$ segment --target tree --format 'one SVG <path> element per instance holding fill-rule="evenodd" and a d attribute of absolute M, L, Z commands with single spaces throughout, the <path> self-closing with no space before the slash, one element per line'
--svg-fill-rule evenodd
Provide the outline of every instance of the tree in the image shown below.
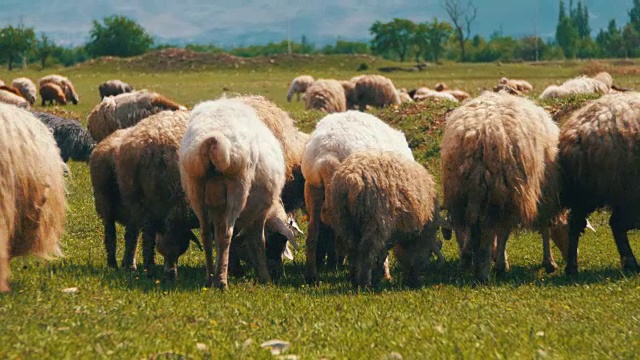
<path fill-rule="evenodd" d="M 14 61 L 23 56 L 24 56 L 32 49 L 35 42 L 35 33 L 33 28 L 26 28 L 21 24 L 16 27 L 11 25 L 4 28 L 0 29 L 0 58 L 8 63 L 8 69 L 12 71 L 13 67 Z"/>
<path fill-rule="evenodd" d="M 55 53 L 56 47 L 53 43 L 51 43 L 46 35 L 42 33 L 36 44 L 35 51 L 36 58 L 40 61 L 42 70 L 45 70 L 46 63 L 49 57 Z"/>
<path fill-rule="evenodd" d="M 560 14 L 565 14 L 564 17 L 560 18 L 556 29 L 556 40 L 563 51 L 565 57 L 569 58 L 573 58 L 575 55 L 576 45 L 578 41 L 579 37 L 578 31 L 577 31 L 571 18 L 567 16 L 564 7 L 564 2 L 561 0 L 560 3 Z"/>
<path fill-rule="evenodd" d="M 374 37 L 371 42 L 372 52 L 375 54 L 384 54 L 388 52 L 396 53 L 402 63 L 405 60 L 412 46 L 415 42 L 414 38 L 417 26 L 410 20 L 394 18 L 390 23 L 382 23 L 378 20 L 370 27 L 370 32 Z"/>
<path fill-rule="evenodd" d="M 465 5 L 462 0 L 444 0 L 444 7 L 452 22 L 456 32 L 461 52 L 461 61 L 466 61 L 465 41 L 470 35 L 470 30 L 472 22 L 474 21 L 477 15 L 477 8 L 473 5 L 472 0 L 468 0 Z"/>
<path fill-rule="evenodd" d="M 579 0 L 577 4 L 576 8 L 570 9 L 571 19 L 578 33 L 580 39 L 584 39 L 590 37 L 591 30 L 589 24 L 589 17 L 588 10 L 587 6 L 583 4 L 582 0 Z"/>
<path fill-rule="evenodd" d="M 617 26 L 616 21 L 612 19 L 609 23 L 606 31 L 601 30 L 596 39 L 597 44 L 599 45 L 603 52 L 602 57 L 620 57 L 625 56 L 625 51 L 622 34 L 620 30 Z"/>
<path fill-rule="evenodd" d="M 429 48 L 429 52 L 434 62 L 438 63 L 440 56 L 444 49 L 443 45 L 450 36 L 453 31 L 451 24 L 445 21 L 440 21 L 436 18 L 430 23 L 425 23 L 427 39 L 427 41 Z"/>
<path fill-rule="evenodd" d="M 124 16 L 112 15 L 103 19 L 104 25 L 94 20 L 91 32 L 91 39 L 87 45 L 87 51 L 92 57 L 105 56 L 116 56 L 125 57 L 139 55 L 149 50 L 153 43 L 151 36 L 138 24 L 134 21 Z"/>
<path fill-rule="evenodd" d="M 624 28 L 622 32 L 622 36 L 623 44 L 625 51 L 625 57 L 636 57 L 638 47 L 640 47 L 640 35 L 632 23 L 628 23 Z"/>
<path fill-rule="evenodd" d="M 633 0 L 633 4 L 632 8 L 628 11 L 628 15 L 630 19 L 630 24 L 634 27 L 637 32 L 640 32 L 640 0 Z"/>

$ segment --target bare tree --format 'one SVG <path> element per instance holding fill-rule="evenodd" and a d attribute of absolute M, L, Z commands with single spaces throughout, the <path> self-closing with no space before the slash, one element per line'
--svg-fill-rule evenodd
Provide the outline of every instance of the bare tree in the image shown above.
<path fill-rule="evenodd" d="M 461 61 L 466 61 L 465 40 L 470 37 L 471 25 L 476 18 L 477 14 L 477 9 L 471 0 L 467 0 L 466 3 L 462 0 L 444 0 L 443 5 L 453 24 L 455 29 L 460 46 L 461 54 Z"/>

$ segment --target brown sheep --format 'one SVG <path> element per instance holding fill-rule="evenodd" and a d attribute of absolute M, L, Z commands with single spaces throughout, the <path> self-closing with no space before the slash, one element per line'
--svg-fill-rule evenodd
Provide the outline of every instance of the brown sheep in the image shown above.
<path fill-rule="evenodd" d="M 61 75 L 54 74 L 52 75 L 48 75 L 44 77 L 39 80 L 39 86 L 41 87 L 45 84 L 52 83 L 57 85 L 63 90 L 67 100 L 72 102 L 75 105 L 77 105 L 79 101 L 79 97 L 71 81 L 67 78 Z"/>
<path fill-rule="evenodd" d="M 360 111 L 364 111 L 367 105 L 381 108 L 390 105 L 399 105 L 401 102 L 395 87 L 390 79 L 380 75 L 364 75 L 359 77 L 355 83 L 355 97 Z"/>
<path fill-rule="evenodd" d="M 322 111 L 327 113 L 342 112 L 347 111 L 347 97 L 344 86 L 340 81 L 331 79 L 319 79 L 309 86 L 305 94 L 305 109 L 310 110 L 312 109 Z"/>
<path fill-rule="evenodd" d="M 511 229 L 521 223 L 528 227 L 539 221 L 544 230 L 543 235 L 548 234 L 551 220 L 559 211 L 554 190 L 557 185 L 556 153 L 559 130 L 545 111 L 527 99 L 502 93 L 485 92 L 479 97 L 468 102 L 450 113 L 445 127 L 442 144 L 442 177 L 445 205 L 449 212 L 454 229 L 469 229 L 469 244 L 473 258 L 474 274 L 477 282 L 487 283 L 492 248 L 496 237 L 498 241 L 496 272 L 500 273 L 507 270 L 505 246 Z M 463 265 L 470 260 L 463 258 Z"/>
<path fill-rule="evenodd" d="M 65 93 L 61 87 L 53 83 L 46 83 L 41 86 L 39 91 L 42 101 L 41 106 L 46 106 L 48 101 L 49 105 L 54 105 L 54 101 L 60 105 L 66 105 L 67 99 Z"/>
<path fill-rule="evenodd" d="M 337 247 L 345 249 L 348 253 L 355 287 L 368 287 L 379 282 L 383 274 L 384 263 L 389 249 L 393 247 L 399 262 L 406 271 L 406 282 L 412 286 L 417 285 L 419 275 L 429 262 L 432 252 L 441 256 L 436 236 L 439 220 L 439 210 L 436 185 L 433 176 L 424 168 L 414 161 L 394 152 L 374 150 L 353 153 L 338 167 L 331 180 L 322 209 L 322 219 L 336 231 Z"/>
<path fill-rule="evenodd" d="M 104 99 L 104 97 L 118 95 L 124 93 L 128 93 L 133 91 L 133 88 L 128 84 L 119 80 L 110 80 L 100 84 L 98 88 L 101 99 Z"/>
<path fill-rule="evenodd" d="M 25 98 L 20 95 L 16 95 L 13 91 L 9 90 L 4 90 L 0 89 L 0 103 L 14 105 L 20 108 L 27 109 L 30 107 L 28 102 Z M 0 88 L 4 88 L 4 86 L 0 87 Z"/>
<path fill-rule="evenodd" d="M 15 257 L 33 254 L 45 257 L 52 255 L 61 255 L 58 243 L 63 231 L 66 215 L 65 188 L 63 174 L 64 165 L 52 134 L 45 125 L 28 112 L 11 105 L 0 104 L 0 173 L 2 177 L 0 184 L 0 193 L 2 197 L 0 204 L 0 292 L 9 292 L 10 260 Z"/>
<path fill-rule="evenodd" d="M 521 93 L 525 94 L 531 92 L 533 89 L 533 87 L 528 81 L 519 79 L 509 79 L 505 77 L 504 77 L 502 78 L 501 78 L 499 83 L 502 85 L 506 85 L 516 90 Z"/>
<path fill-rule="evenodd" d="M 599 208 L 605 207 L 611 210 L 609 222 L 624 270 L 638 271 L 640 269 L 628 241 L 627 232 L 631 229 L 638 228 L 640 211 L 640 190 L 636 184 L 640 174 L 640 94 L 633 92 L 606 95 L 590 102 L 571 116 L 564 125 L 560 134 L 558 159 L 562 173 L 562 204 L 572 210 L 569 220 L 569 253 L 565 271 L 568 275 L 578 273 L 577 252 L 579 238 L 585 227 L 587 215 Z"/>

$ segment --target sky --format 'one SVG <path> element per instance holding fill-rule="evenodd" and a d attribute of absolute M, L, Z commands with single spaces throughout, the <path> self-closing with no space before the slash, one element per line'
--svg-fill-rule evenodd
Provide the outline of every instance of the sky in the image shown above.
<path fill-rule="evenodd" d="M 28 26 L 33 26 L 37 33 L 44 32 L 59 45 L 78 45 L 87 41 L 93 21 L 112 14 L 125 15 L 139 22 L 158 42 L 180 44 L 190 43 L 213 44 L 222 47 L 244 46 L 284 40 L 290 35 L 292 40 L 299 41 L 304 34 L 312 44 L 321 45 L 334 42 L 338 39 L 364 41 L 370 40 L 369 27 L 377 20 L 385 22 L 397 17 L 409 19 L 416 22 L 430 21 L 434 18 L 449 20 L 440 0 L 262 0 L 72 0 L 0 0 L 0 27 L 21 22 Z M 517 37 L 536 34 L 549 39 L 554 36 L 558 13 L 558 0 L 472 0 L 478 10 L 478 17 L 472 25 L 472 33 L 487 37 L 496 31 Z M 584 0 L 590 11 L 590 21 L 594 36 L 614 18 L 619 25 L 627 22 L 627 12 L 633 0 Z"/>

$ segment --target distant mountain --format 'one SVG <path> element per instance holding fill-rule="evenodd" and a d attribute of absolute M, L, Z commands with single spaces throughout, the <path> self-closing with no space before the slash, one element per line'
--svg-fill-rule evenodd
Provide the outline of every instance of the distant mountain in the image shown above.
<path fill-rule="evenodd" d="M 28 26 L 34 26 L 38 32 L 45 32 L 60 45 L 74 45 L 83 43 L 88 39 L 93 20 L 98 20 L 112 14 L 126 15 L 136 20 L 160 42 L 178 44 L 192 43 L 213 44 L 222 47 L 244 46 L 285 40 L 288 36 L 298 42 L 304 34 L 310 42 L 319 46 L 341 39 L 352 40 L 370 40 L 368 29 L 375 20 L 388 21 L 395 17 L 410 19 L 417 22 L 438 18 L 448 20 L 440 0 L 326 0 L 322 1 L 300 0 L 225 0 L 218 1 L 186 0 L 176 2 L 152 0 L 29 0 L 1 0 L 0 5 L 0 27 L 21 22 Z M 473 0 L 478 9 L 478 16 L 472 27 L 472 33 L 478 33 L 485 37 L 497 31 L 517 37 L 536 33 L 545 38 L 553 38 L 558 14 L 558 0 Z M 626 23 L 628 10 L 633 0 L 585 0 L 590 12 L 593 34 L 606 27 L 610 19 L 616 19 L 619 25 Z"/>

